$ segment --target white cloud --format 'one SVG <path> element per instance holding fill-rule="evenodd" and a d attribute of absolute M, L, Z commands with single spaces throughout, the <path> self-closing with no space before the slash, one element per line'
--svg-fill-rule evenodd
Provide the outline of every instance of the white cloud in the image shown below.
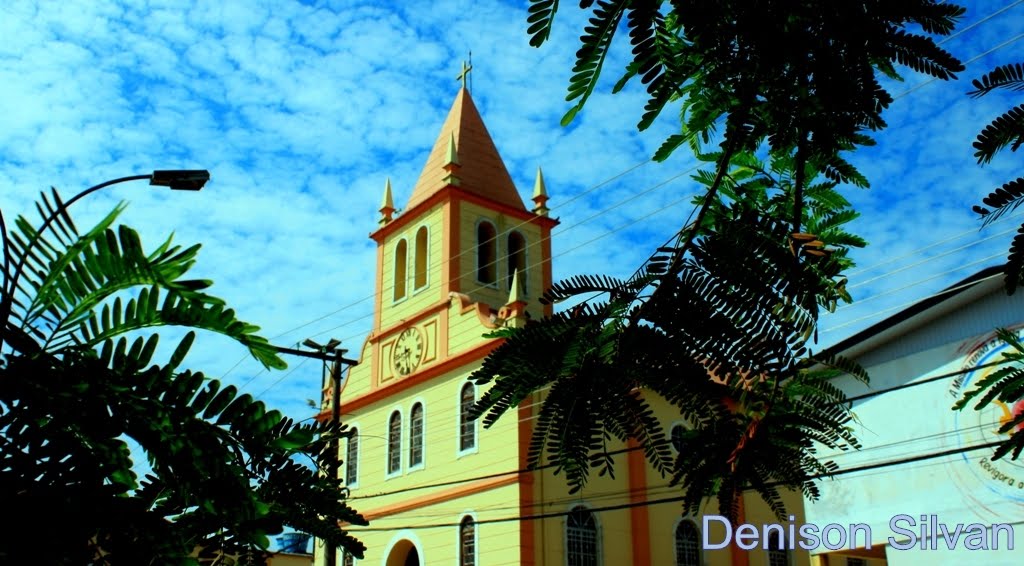
<path fill-rule="evenodd" d="M 694 184 L 686 177 L 585 222 L 580 222 L 694 165 L 683 149 L 665 164 L 648 164 L 574 202 L 571 198 L 647 159 L 676 126 L 676 108 L 668 108 L 649 132 L 635 132 L 646 97 L 639 83 L 616 96 L 609 93 L 629 54 L 628 37 L 620 37 L 600 85 L 585 109 L 568 129 L 557 123 L 571 105 L 563 100 L 584 15 L 569 4 L 561 9 L 550 41 L 539 49 L 528 46 L 524 7 L 496 1 L 452 0 L 419 7 L 348 1 L 314 7 L 295 2 L 124 3 L 68 2 L 40 7 L 21 1 L 0 7 L 0 112 L 5 126 L 0 130 L 0 203 L 7 218 L 29 211 L 38 191 L 57 184 L 66 196 L 105 179 L 161 168 L 206 167 L 214 178 L 201 194 L 156 192 L 143 186 L 115 186 L 76 206 L 80 227 L 87 227 L 121 198 L 133 201 L 122 220 L 138 228 L 151 246 L 173 231 L 179 243 L 204 242 L 196 275 L 216 280 L 214 290 L 281 344 L 338 335 L 355 353 L 369 324 L 375 250 L 366 235 L 375 228 L 383 180 L 390 175 L 398 202 L 405 203 L 458 87 L 455 77 L 469 50 L 473 50 L 473 96 L 524 198 L 529 196 L 537 166 L 543 166 L 554 214 L 563 220 L 554 244 L 556 277 L 604 271 L 627 277 L 686 217 Z M 870 191 L 849 190 L 850 197 L 865 214 L 854 226 L 873 246 L 854 255 L 863 267 L 910 253 L 932 241 L 981 227 L 968 208 L 1014 172 L 1013 159 L 978 168 L 969 145 L 976 133 L 1016 98 L 1000 94 L 974 101 L 965 96 L 970 80 L 996 63 L 1013 61 L 1020 48 L 1010 47 L 973 64 L 957 83 L 930 83 L 897 100 L 886 117 L 891 127 L 877 136 L 880 145 L 853 158 L 873 182 Z M 1009 239 L 996 239 L 857 288 L 858 297 L 870 297 L 938 274 L 935 279 L 829 316 L 825 325 L 838 325 L 929 294 L 974 271 L 953 269 L 1005 249 Z M 1020 32 L 1024 5 L 995 18 L 949 42 L 948 47 L 965 60 Z M 270 389 L 264 397 L 297 419 L 308 416 L 303 400 L 319 396 L 319 366 L 311 361 Z M 192 356 L 197 368 L 219 377 L 245 353 L 216 340 Z M 261 374 L 256 363 L 246 360 L 226 376 L 237 385 L 258 375 L 246 390 L 257 394 L 282 377 L 280 373 Z M 1001 7 L 1000 1 L 973 1 L 968 24 Z M 990 229 L 923 253 L 922 257 L 983 238 Z M 843 326 L 826 340 L 839 339 L 879 317 Z M 924 80 L 907 72 L 908 82 L 892 87 L 895 95 Z M 324 319 L 293 332 L 287 331 L 329 313 Z M 895 268 L 891 265 L 864 274 L 870 276 Z"/>

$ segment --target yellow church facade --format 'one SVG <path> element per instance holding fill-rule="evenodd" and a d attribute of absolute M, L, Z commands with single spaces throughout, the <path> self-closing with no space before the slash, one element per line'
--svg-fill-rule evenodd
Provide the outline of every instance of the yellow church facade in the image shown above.
<path fill-rule="evenodd" d="M 377 244 L 374 326 L 340 388 L 340 418 L 354 432 L 339 454 L 351 504 L 369 520 L 369 526 L 349 528 L 368 548 L 362 561 L 342 552 L 328 558 L 321 540 L 314 544 L 315 566 L 524 565 L 535 566 L 692 565 L 804 566 L 810 563 L 805 551 L 740 550 L 734 544 L 702 549 L 705 535 L 713 544 L 724 539 L 724 527 L 712 520 L 706 534 L 703 517 L 681 517 L 679 503 L 670 500 L 680 493 L 646 463 L 641 452 L 624 445 L 616 456 L 615 477 L 593 477 L 581 492 L 569 494 L 564 477 L 549 469 L 527 471 L 526 455 L 540 400 L 536 395 L 486 429 L 466 412 L 483 391 L 467 379 L 499 342 L 484 335 L 505 325 L 516 326 L 551 313 L 537 300 L 552 283 L 551 235 L 558 221 L 549 216 L 547 187 L 539 169 L 529 204 L 524 204 L 466 88 L 460 89 L 404 209 L 397 214 L 391 182 L 386 182 L 378 227 L 370 236 Z M 754 494 L 744 500 L 744 521 L 754 524 L 778 522 Z M 682 425 L 669 405 L 652 400 L 667 429 Z M 787 503 L 802 523 L 802 502 L 796 493 Z M 332 408 L 326 405 L 320 417 L 328 419 Z M 716 514 L 713 502 L 705 514 Z"/>

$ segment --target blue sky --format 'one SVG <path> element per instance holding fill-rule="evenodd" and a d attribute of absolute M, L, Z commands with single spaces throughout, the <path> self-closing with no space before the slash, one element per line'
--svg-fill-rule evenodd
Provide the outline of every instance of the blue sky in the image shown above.
<path fill-rule="evenodd" d="M 608 63 L 604 84 L 569 129 L 558 126 L 582 18 L 573 3 L 564 3 L 551 41 L 538 50 L 527 45 L 525 4 L 490 0 L 384 4 L 357 2 L 61 2 L 42 5 L 18 0 L 0 5 L 0 204 L 7 219 L 29 211 L 39 191 L 54 185 L 66 196 L 107 179 L 159 169 L 206 168 L 213 179 L 202 193 L 161 193 L 142 184 L 115 186 L 75 206 L 74 216 L 84 228 L 123 199 L 131 203 L 121 220 L 138 229 L 151 248 L 173 231 L 179 243 L 204 243 L 195 275 L 215 279 L 214 291 L 279 345 L 337 337 L 356 352 L 371 324 L 375 247 L 366 235 L 374 229 L 384 180 L 391 177 L 397 206 L 403 207 L 460 84 L 454 78 L 472 50 L 472 94 L 519 190 L 528 198 L 537 166 L 543 166 L 553 215 L 562 221 L 554 236 L 554 278 L 598 271 L 627 276 L 684 221 L 696 186 L 687 176 L 695 161 L 683 150 L 664 163 L 642 165 L 678 123 L 670 110 L 647 132 L 635 131 L 644 99 L 636 85 L 615 96 L 609 92 L 629 54 L 624 35 Z M 830 344 L 986 266 L 1003 261 L 1015 222 L 1002 222 L 984 230 L 970 208 L 993 188 L 1020 174 L 1020 156 L 1008 154 L 982 168 L 975 163 L 971 143 L 981 127 L 1021 98 L 1002 93 L 971 101 L 969 81 L 997 64 L 1024 60 L 1024 1 L 971 1 L 960 29 L 971 27 L 944 45 L 965 62 L 996 49 L 969 65 L 958 81 L 945 83 L 906 73 L 907 81 L 890 88 L 897 99 L 886 116 L 890 127 L 877 136 L 878 146 L 851 157 L 873 186 L 845 191 L 864 216 L 851 227 L 872 245 L 853 254 L 860 267 L 851 274 L 850 288 L 858 302 L 822 319 L 822 345 Z M 238 347 L 216 336 L 203 336 L 189 360 L 191 367 L 238 385 L 297 419 L 311 414 L 304 401 L 319 396 L 320 364 L 291 359 L 287 372 L 266 373 Z"/>

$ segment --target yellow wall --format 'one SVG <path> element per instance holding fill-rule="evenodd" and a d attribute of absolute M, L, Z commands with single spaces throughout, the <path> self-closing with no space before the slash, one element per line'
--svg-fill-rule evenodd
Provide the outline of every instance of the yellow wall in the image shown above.
<path fill-rule="evenodd" d="M 462 267 L 459 287 L 461 291 L 477 301 L 498 306 L 505 304 L 509 295 L 509 285 L 506 281 L 507 265 L 507 242 L 509 232 L 515 230 L 526 238 L 526 295 L 525 300 L 529 301 L 528 310 L 534 318 L 540 316 L 539 304 L 536 299 L 543 293 L 541 259 L 542 261 L 541 230 L 536 224 L 526 223 L 516 218 L 512 218 L 473 203 L 460 203 L 460 250 L 468 250 L 461 256 Z M 477 225 L 482 220 L 487 220 L 495 226 L 498 235 L 497 240 L 497 283 L 493 285 L 486 285 L 477 280 Z M 522 285 L 523 279 L 521 273 L 520 280 Z"/>
<path fill-rule="evenodd" d="M 442 225 L 443 213 L 441 204 L 434 206 L 396 232 L 385 237 L 383 244 L 384 255 L 382 268 L 383 282 L 380 300 L 381 316 L 381 327 L 386 329 L 408 316 L 440 300 L 441 276 L 441 257 L 443 234 Z M 419 289 L 414 289 L 415 243 L 416 234 L 421 226 L 427 226 L 429 247 L 427 266 L 427 286 Z M 394 300 L 395 251 L 400 239 L 405 239 L 407 246 L 406 292 L 404 299 Z"/>

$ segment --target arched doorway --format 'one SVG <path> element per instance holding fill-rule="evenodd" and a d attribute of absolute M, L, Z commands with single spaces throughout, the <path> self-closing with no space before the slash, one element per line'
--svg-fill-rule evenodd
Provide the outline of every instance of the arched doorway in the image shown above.
<path fill-rule="evenodd" d="M 408 540 L 402 540 L 395 544 L 388 556 L 386 566 L 420 566 L 421 562 L 418 552 L 414 544 Z"/>

